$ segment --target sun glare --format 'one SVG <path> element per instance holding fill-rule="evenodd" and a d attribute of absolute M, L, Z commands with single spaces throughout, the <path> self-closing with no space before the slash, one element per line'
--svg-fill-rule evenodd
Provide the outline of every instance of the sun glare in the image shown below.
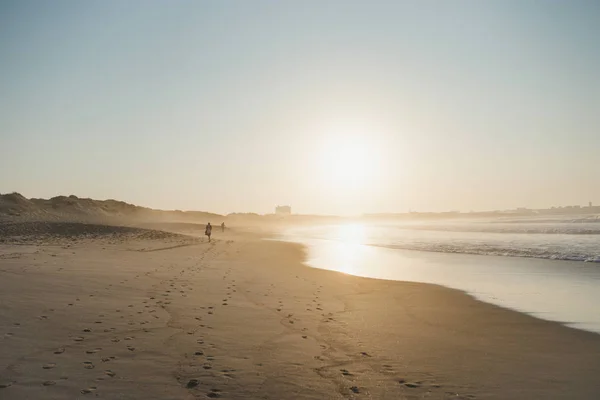
<path fill-rule="evenodd" d="M 322 175 L 328 185 L 333 188 L 346 190 L 355 189 L 366 189 L 377 173 L 379 157 L 371 131 L 353 127 L 336 129 L 325 134 L 322 158 Z"/>
<path fill-rule="evenodd" d="M 360 270 L 358 265 L 363 257 L 366 246 L 363 244 L 366 238 L 364 226 L 357 224 L 349 224 L 345 225 L 339 225 L 336 235 L 339 240 L 331 246 L 331 250 L 337 261 L 336 266 L 338 271 L 350 274 L 358 274 Z"/>

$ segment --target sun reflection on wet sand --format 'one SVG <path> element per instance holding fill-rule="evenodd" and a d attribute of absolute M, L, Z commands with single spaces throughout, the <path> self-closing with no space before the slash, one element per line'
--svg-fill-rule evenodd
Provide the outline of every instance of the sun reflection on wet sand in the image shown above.
<path fill-rule="evenodd" d="M 364 244 L 366 234 L 364 226 L 359 224 L 348 224 L 339 226 L 335 236 L 340 240 L 334 242 L 327 250 L 327 254 L 323 255 L 331 260 L 335 260 L 335 264 L 331 266 L 338 271 L 349 274 L 357 275 L 361 275 L 361 263 L 369 249 Z"/>

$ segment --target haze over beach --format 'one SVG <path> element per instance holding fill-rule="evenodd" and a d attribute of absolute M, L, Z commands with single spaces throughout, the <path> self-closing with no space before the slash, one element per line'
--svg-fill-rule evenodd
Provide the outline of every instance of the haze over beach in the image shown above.
<path fill-rule="evenodd" d="M 0 399 L 204 399 L 600 399 L 600 160 L 600 77 L 600 7 L 596 2 L 435 1 L 66 1 L 0 1 Z"/>

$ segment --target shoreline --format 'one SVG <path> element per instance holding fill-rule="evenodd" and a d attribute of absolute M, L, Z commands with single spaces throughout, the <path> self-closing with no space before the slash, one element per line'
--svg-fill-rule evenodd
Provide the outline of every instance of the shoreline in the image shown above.
<path fill-rule="evenodd" d="M 384 288 L 389 289 L 394 297 L 401 296 L 412 300 L 411 304 L 396 302 L 396 306 L 409 307 L 430 313 L 437 313 L 439 318 L 421 318 L 425 325 L 439 325 L 438 335 L 428 338 L 447 355 L 465 361 L 455 353 L 461 349 L 477 353 L 470 344 L 476 340 L 444 337 L 444 333 L 449 333 L 469 335 L 480 342 L 479 347 L 490 348 L 480 352 L 488 356 L 494 352 L 507 364 L 501 367 L 502 373 L 497 376 L 482 376 L 476 382 L 493 381 L 495 387 L 497 379 L 508 374 L 521 375 L 522 383 L 528 385 L 541 378 L 551 384 L 566 382 L 567 369 L 571 372 L 585 373 L 589 384 L 595 379 L 583 365 L 600 370 L 600 335 L 596 332 L 587 331 L 479 299 L 467 291 L 434 283 L 391 280 L 353 275 L 339 271 L 311 266 L 306 261 L 307 246 L 297 242 L 286 242 L 303 248 L 304 257 L 301 261 L 302 266 L 311 270 L 344 277 L 352 281 L 356 280 L 358 286 L 374 287 L 380 291 Z M 463 381 L 459 386 L 473 388 L 475 394 L 445 393 L 447 397 L 458 398 L 566 398 L 594 398 L 600 395 L 600 384 L 593 384 L 593 389 L 588 393 L 549 392 L 541 388 L 514 387 L 506 391 L 490 392 L 475 389 L 477 384 L 467 384 Z M 565 368 L 566 356 L 573 356 L 571 345 L 576 345 L 580 340 L 590 344 L 589 350 L 597 358 L 590 364 L 584 359 L 571 358 L 573 368 Z M 444 372 L 438 374 L 446 376 L 454 375 L 454 382 L 465 379 L 464 374 L 453 374 L 453 368 L 448 368 L 448 363 L 453 364 L 455 360 L 442 360 L 437 356 L 426 356 L 434 358 L 437 368 L 443 365 Z M 473 332 L 466 332 L 468 328 L 459 321 L 450 321 L 446 313 L 450 310 L 472 324 Z M 491 337 L 485 339 L 484 333 L 512 339 L 506 343 L 511 352 L 503 351 L 501 342 Z M 411 332 L 410 339 L 418 342 L 419 348 L 429 348 L 429 344 L 423 343 L 422 333 Z M 382 321 L 393 328 L 407 325 L 397 321 L 386 320 Z M 544 349 L 537 352 L 530 351 L 534 340 L 541 340 L 534 345 Z M 432 299 L 424 300 L 429 296 L 443 298 L 443 302 L 430 303 Z M 420 318 L 411 310 L 406 317 L 412 321 Z M 415 362 L 405 357 L 407 352 L 397 356 L 406 359 L 407 365 Z M 481 374 L 481 370 L 469 368 L 471 374 Z M 440 307 L 442 303 L 446 309 L 434 310 L 429 307 Z M 539 366 L 535 368 L 526 368 L 526 364 Z M 414 359 L 421 360 L 422 355 L 414 355 Z M 421 296 L 421 301 L 413 301 L 416 296 Z M 522 359 L 527 353 L 531 360 Z M 522 374 L 515 374 L 515 370 L 521 369 Z M 437 343 L 440 338 L 446 345 Z M 369 332 L 380 337 L 381 333 Z M 365 312 L 361 321 L 368 316 Z M 584 350 L 581 355 L 589 355 Z M 431 371 L 424 373 L 429 376 Z M 476 315 L 469 315 L 476 311 Z M 418 331 L 419 327 L 412 328 Z M 562 370 L 559 374 L 556 369 Z"/>
<path fill-rule="evenodd" d="M 405 283 L 409 283 L 430 286 L 454 291 L 467 296 L 478 302 L 505 310 L 522 314 L 540 321 L 559 325 L 566 328 L 587 333 L 595 334 L 600 336 L 600 332 L 598 332 L 573 326 L 574 322 L 559 321 L 543 318 L 533 312 L 529 312 L 510 307 L 484 300 L 483 298 L 477 297 L 476 293 L 469 292 L 469 291 L 441 284 L 429 282 L 404 280 L 372 277 L 352 274 L 341 271 L 313 266 L 304 261 L 303 260 L 303 265 L 308 268 L 323 270 L 345 275 L 353 276 L 362 279 L 380 281 Z M 304 247 L 308 246 L 298 242 L 286 242 L 291 243 L 298 244 Z M 475 255 L 479 257 L 488 257 L 490 256 Z M 408 251 L 420 252 L 419 250 L 410 250 Z M 469 254 L 468 256 L 473 256 Z"/>
<path fill-rule="evenodd" d="M 465 292 L 480 301 L 580 330 L 600 334 L 600 320 L 588 311 L 583 311 L 600 299 L 592 282 L 600 277 L 594 266 L 574 261 L 553 260 L 469 254 L 462 254 L 399 249 L 369 245 L 347 243 L 326 239 L 292 238 L 280 236 L 279 241 L 302 244 L 309 249 L 309 257 L 306 261 L 309 267 L 336 271 L 366 278 L 399 281 L 418 282 L 437 285 Z M 531 285 L 537 284 L 537 275 L 543 270 L 545 283 L 533 290 Z M 560 288 L 565 294 L 558 298 L 551 288 Z M 339 254 L 340 250 L 353 255 Z M 338 263 L 333 269 L 329 265 Z M 489 278 L 496 275 L 496 279 Z"/>
<path fill-rule="evenodd" d="M 600 395 L 600 336 L 479 301 L 465 292 L 432 284 L 369 279 L 306 266 L 306 251 L 300 244 L 262 240 L 269 235 L 231 232 L 217 233 L 212 243 L 201 242 L 187 246 L 166 248 L 163 239 L 108 244 L 99 239 L 78 241 L 71 244 L 0 245 L 1 276 L 0 337 L 6 350 L 0 356 L 0 396 L 7 399 L 30 398 L 64 399 L 93 397 L 130 399 L 203 398 L 394 399 L 398 398 L 471 399 L 529 399 L 533 398 L 592 399 Z"/>

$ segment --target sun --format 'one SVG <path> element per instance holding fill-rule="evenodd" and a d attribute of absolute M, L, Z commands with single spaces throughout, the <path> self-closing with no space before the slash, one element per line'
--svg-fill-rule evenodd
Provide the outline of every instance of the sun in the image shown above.
<path fill-rule="evenodd" d="M 328 153 L 328 157 L 326 169 L 326 173 L 328 173 L 331 180 L 345 186 L 355 182 L 363 181 L 368 174 L 369 164 L 365 158 L 362 145 L 355 139 L 346 139 L 339 143 Z"/>
<path fill-rule="evenodd" d="M 339 128 L 326 133 L 323 138 L 323 148 L 321 156 L 321 164 L 320 173 L 329 187 L 339 190 L 349 190 L 366 189 L 375 180 L 379 165 L 379 159 L 375 141 L 369 131 L 350 126 L 345 128 Z"/>

